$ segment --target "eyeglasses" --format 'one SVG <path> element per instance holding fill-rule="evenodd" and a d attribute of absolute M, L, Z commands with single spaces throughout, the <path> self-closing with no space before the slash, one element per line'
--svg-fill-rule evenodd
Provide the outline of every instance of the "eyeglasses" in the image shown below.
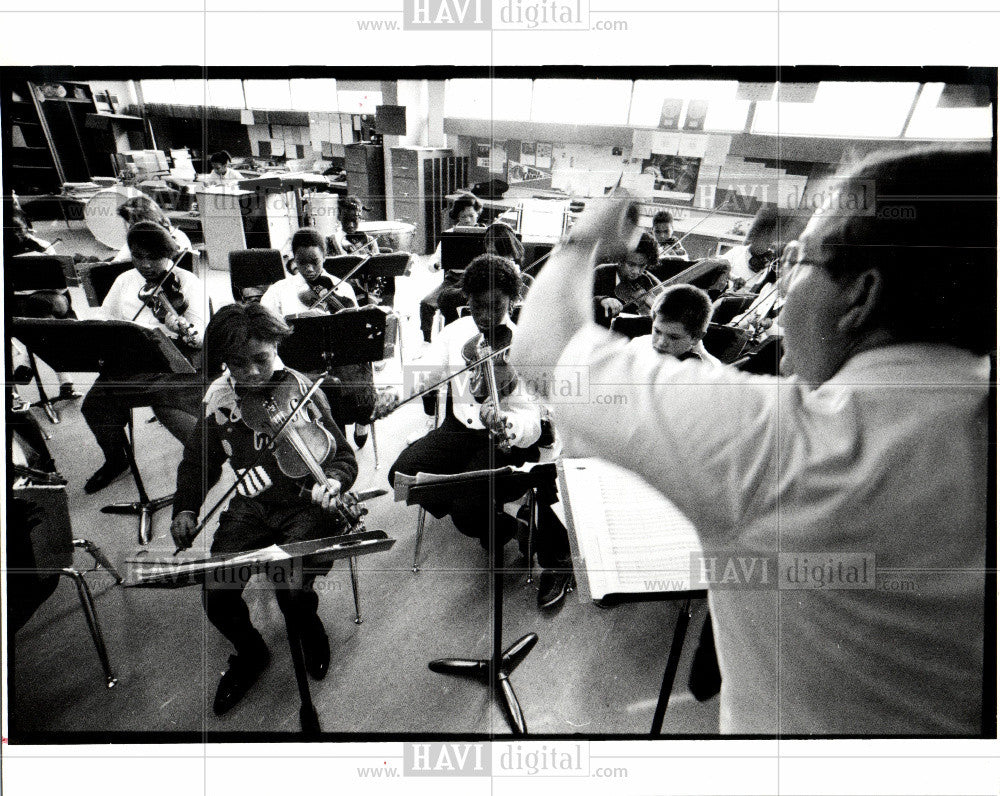
<path fill-rule="evenodd" d="M 817 264 L 805 259 L 805 246 L 798 240 L 792 240 L 785 246 L 778 261 L 777 272 L 777 286 L 782 298 L 786 295 L 795 277 L 804 267 Z"/>

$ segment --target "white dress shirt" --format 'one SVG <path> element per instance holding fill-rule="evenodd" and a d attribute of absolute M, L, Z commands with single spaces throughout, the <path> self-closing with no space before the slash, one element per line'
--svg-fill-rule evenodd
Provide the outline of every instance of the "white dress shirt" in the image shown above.
<path fill-rule="evenodd" d="M 163 329 L 167 335 L 173 339 L 177 339 L 177 334 L 158 321 L 154 314 L 139 298 L 139 292 L 146 284 L 146 279 L 133 268 L 120 275 L 112 285 L 102 304 L 102 313 L 106 319 L 132 321 L 134 316 L 136 323 L 149 327 Z M 199 278 L 187 270 L 176 268 L 174 272 L 180 281 L 181 289 L 188 302 L 188 307 L 182 315 L 197 331 L 200 338 L 205 329 L 206 297 L 204 286 Z"/>
<path fill-rule="evenodd" d="M 563 352 L 559 365 L 587 368 L 591 392 L 625 395 L 622 410 L 596 403 L 552 403 L 556 423 L 613 462 L 637 472 L 670 499 L 695 523 L 705 554 L 782 556 L 779 563 L 812 556 L 812 561 L 874 555 L 873 584 L 867 587 L 789 588 L 792 570 L 776 571 L 769 587 L 708 586 L 722 677 L 721 726 L 723 733 L 796 734 L 978 734 L 982 686 L 985 542 L 987 499 L 987 425 L 988 359 L 950 346 L 900 345 L 857 353 L 834 377 L 813 391 L 793 380 L 749 375 L 635 349 L 593 324 L 578 333 Z"/>
<path fill-rule="evenodd" d="M 471 338 L 480 334 L 479 330 L 471 316 L 463 316 L 442 328 L 424 355 L 411 366 L 416 374 L 414 387 L 427 386 L 466 366 L 461 350 Z M 537 442 L 541 435 L 542 406 L 533 395 L 527 392 L 522 382 L 511 395 L 501 400 L 501 409 L 507 413 L 514 447 L 527 448 Z M 453 411 L 456 418 L 464 426 L 471 429 L 486 429 L 478 414 L 482 405 L 474 399 L 469 388 L 470 375 L 466 373 L 458 376 L 451 382 Z M 504 323 L 513 330 L 517 329 L 509 318 Z"/>
<path fill-rule="evenodd" d="M 307 304 L 302 301 L 300 294 L 309 289 L 309 285 L 301 274 L 297 273 L 286 276 L 281 280 L 269 286 L 261 298 L 261 304 L 282 318 L 292 315 L 300 314 L 308 311 L 313 302 Z M 355 292 L 352 286 L 346 282 L 342 282 L 334 288 L 334 295 L 341 299 L 347 299 L 346 304 L 353 307 L 358 304 Z"/>

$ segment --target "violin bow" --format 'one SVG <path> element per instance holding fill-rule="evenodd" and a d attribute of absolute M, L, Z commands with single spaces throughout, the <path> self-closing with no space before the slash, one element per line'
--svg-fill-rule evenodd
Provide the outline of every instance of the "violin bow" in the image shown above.
<path fill-rule="evenodd" d="M 227 501 L 243 482 L 244 478 L 263 461 L 265 453 L 273 449 L 275 442 L 287 426 L 318 390 L 326 378 L 325 374 L 317 379 L 306 393 L 298 400 L 293 409 L 282 422 L 272 436 L 269 444 L 261 448 L 254 460 L 241 473 L 237 473 L 236 481 L 230 486 L 219 500 L 206 512 L 193 533 L 195 537 L 201 533 L 210 518 Z M 174 554 L 176 556 L 184 548 L 178 547 Z"/>
<path fill-rule="evenodd" d="M 400 402 L 391 410 L 394 411 L 405 404 L 422 397 L 434 391 L 439 387 L 460 375 L 481 365 L 485 362 L 509 350 L 512 343 L 493 351 L 489 354 L 465 366 L 456 372 L 417 392 Z"/>
<path fill-rule="evenodd" d="M 694 232 L 699 226 L 717 213 L 723 210 L 730 202 L 733 198 L 735 194 L 729 194 L 723 202 L 722 204 L 715 208 L 700 220 L 673 244 L 671 244 L 671 248 L 682 244 L 684 240 Z"/>
<path fill-rule="evenodd" d="M 327 299 L 340 285 L 344 283 L 369 261 L 375 255 L 371 254 L 365 257 L 357 264 L 342 278 L 337 281 L 327 290 L 320 296 L 316 300 L 308 309 L 311 311 L 316 309 L 327 300 Z"/>
<path fill-rule="evenodd" d="M 171 264 L 157 284 L 151 295 L 155 295 L 161 291 L 165 282 L 173 272 L 187 251 L 182 249 L 175 255 Z M 143 305 L 133 317 L 132 322 L 134 323 L 142 312 L 147 306 L 144 301 Z"/>

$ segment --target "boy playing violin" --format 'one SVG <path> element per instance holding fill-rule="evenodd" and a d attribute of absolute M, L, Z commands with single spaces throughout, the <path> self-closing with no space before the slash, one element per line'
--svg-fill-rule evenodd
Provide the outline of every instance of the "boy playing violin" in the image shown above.
<path fill-rule="evenodd" d="M 647 298 L 658 283 L 649 271 L 658 263 L 658 250 L 656 240 L 648 233 L 643 233 L 635 250 L 616 263 L 603 264 L 595 270 L 594 295 L 595 320 L 605 326 L 609 326 L 612 319 L 621 313 L 646 314 L 653 300 Z"/>
<path fill-rule="evenodd" d="M 313 395 L 312 406 L 318 413 L 318 423 L 331 435 L 336 449 L 320 463 L 327 482 L 313 485 L 306 498 L 298 481 L 282 473 L 272 452 L 260 453 L 265 440 L 244 420 L 267 398 L 290 391 L 297 400 L 311 385 L 303 375 L 284 367 L 277 355 L 278 343 L 291 332 L 285 323 L 259 304 L 223 306 L 206 329 L 207 347 L 226 366 L 222 375 L 208 387 L 202 411 L 178 469 L 171 536 L 181 550 L 191 546 L 198 532 L 197 514 L 209 489 L 219 480 L 226 459 L 243 480 L 220 520 L 211 545 L 211 555 L 228 554 L 333 535 L 344 531 L 328 512 L 340 494 L 354 483 L 358 470 L 355 455 L 332 419 L 329 404 L 320 390 Z M 270 658 L 263 636 L 253 627 L 242 593 L 249 575 L 233 570 L 206 580 L 202 598 L 208 619 L 237 649 L 220 681 L 212 707 L 221 716 L 241 700 L 267 666 Z M 326 632 L 317 614 L 318 598 L 312 587 L 316 576 L 329 571 L 329 566 L 310 566 L 291 583 L 287 598 L 278 602 L 288 618 L 299 625 L 306 670 L 315 679 L 323 679 L 329 666 L 330 649 Z"/>
<path fill-rule="evenodd" d="M 167 274 L 179 252 L 178 245 L 164 228 L 145 220 L 135 224 L 128 231 L 127 240 L 134 268 L 120 275 L 112 285 L 100 308 L 106 320 L 129 321 L 163 330 L 189 359 L 195 358 L 201 347 L 204 322 L 205 289 L 197 276 L 179 267 Z M 81 406 L 81 413 L 104 454 L 105 461 L 86 483 L 83 490 L 89 494 L 102 490 L 128 470 L 126 426 L 131 408 L 150 406 L 159 420 L 183 444 L 194 427 L 203 394 L 201 378 L 186 374 L 140 373 L 111 373 L 101 372 Z M 149 286 L 156 287 L 165 278 L 172 284 L 163 286 L 178 303 L 159 301 L 147 295 Z"/>

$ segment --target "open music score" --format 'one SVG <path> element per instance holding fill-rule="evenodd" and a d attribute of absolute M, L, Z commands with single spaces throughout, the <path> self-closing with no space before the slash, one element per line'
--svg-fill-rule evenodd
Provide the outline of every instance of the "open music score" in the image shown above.
<path fill-rule="evenodd" d="M 598 600 L 612 594 L 647 594 L 690 591 L 705 587 L 691 581 L 691 559 L 701 549 L 694 526 L 675 505 L 638 476 L 603 460 L 593 458 L 567 459 L 560 462 L 561 491 L 567 522 L 584 563 L 584 572 L 592 599 Z"/>

